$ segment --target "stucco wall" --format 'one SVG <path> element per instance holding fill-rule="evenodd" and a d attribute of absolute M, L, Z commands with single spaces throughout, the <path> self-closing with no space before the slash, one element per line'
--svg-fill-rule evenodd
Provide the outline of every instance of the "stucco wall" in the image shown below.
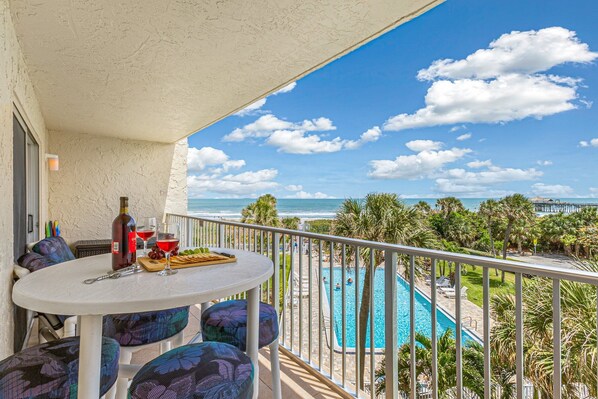
<path fill-rule="evenodd" d="M 13 307 L 11 297 L 13 257 L 13 145 L 13 121 L 12 117 L 15 107 L 19 109 L 40 147 L 41 158 L 40 167 L 40 220 L 45 220 L 47 216 L 47 168 L 42 155 L 46 153 L 47 144 L 46 129 L 39 105 L 30 80 L 16 36 L 7 0 L 0 0 L 0 174 L 0 242 L 0 360 L 12 353 L 13 345 Z"/>
<path fill-rule="evenodd" d="M 118 139 L 108 137 L 52 131 L 49 134 L 49 152 L 60 156 L 60 170 L 49 175 L 49 191 L 50 219 L 59 221 L 63 235 L 68 242 L 87 239 L 106 239 L 111 237 L 111 224 L 118 212 L 120 196 L 129 196 L 130 213 L 133 217 L 150 216 L 161 218 L 165 212 L 186 212 L 187 204 L 186 172 L 187 146 L 187 139 L 174 144 L 168 144 Z"/>

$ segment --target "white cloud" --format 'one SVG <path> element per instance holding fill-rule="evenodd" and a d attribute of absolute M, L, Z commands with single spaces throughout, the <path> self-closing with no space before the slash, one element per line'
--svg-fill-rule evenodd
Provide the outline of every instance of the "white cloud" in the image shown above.
<path fill-rule="evenodd" d="M 582 147 L 598 147 L 598 138 L 594 138 L 590 140 L 584 140 L 579 142 L 579 146 Z"/>
<path fill-rule="evenodd" d="M 382 135 L 381 129 L 377 126 L 373 126 L 375 127 L 369 129 L 365 132 L 361 134 L 359 140 L 346 140 L 344 143 L 344 148 L 351 150 L 356 149 L 360 147 L 364 144 L 370 142 L 374 142 L 378 140 Z"/>
<path fill-rule="evenodd" d="M 440 177 L 436 179 L 436 190 L 445 193 L 462 193 L 487 192 L 488 186 L 517 181 L 524 181 L 535 180 L 544 174 L 534 168 L 528 169 L 508 168 L 504 168 L 496 166 L 489 166 L 487 170 L 476 172 L 469 171 L 458 168 L 445 171 Z"/>
<path fill-rule="evenodd" d="M 463 141 L 471 138 L 472 136 L 472 134 L 470 133 L 466 133 L 461 135 L 456 138 L 459 141 Z"/>
<path fill-rule="evenodd" d="M 574 194 L 574 191 L 572 187 L 565 185 L 560 185 L 556 184 L 554 185 L 550 185 L 542 183 L 536 183 L 531 186 L 531 190 L 534 195 L 545 196 L 569 196 Z"/>
<path fill-rule="evenodd" d="M 459 126 L 455 126 L 450 129 L 451 134 L 452 133 L 455 132 L 459 130 L 466 129 L 466 126 L 465 125 L 461 125 Z"/>
<path fill-rule="evenodd" d="M 405 143 L 406 147 L 415 152 L 429 151 L 433 151 L 441 149 L 443 147 L 443 143 L 438 141 L 426 140 L 415 140 Z"/>
<path fill-rule="evenodd" d="M 200 197 L 205 196 L 206 192 L 220 194 L 226 196 L 255 196 L 260 194 L 267 190 L 271 190 L 279 186 L 274 180 L 279 172 L 275 169 L 265 169 L 251 172 L 246 172 L 239 174 L 231 174 L 223 176 L 207 175 L 190 175 L 187 179 L 187 183 L 190 197 Z"/>
<path fill-rule="evenodd" d="M 598 197 L 598 187 L 591 187 L 590 189 L 589 187 L 590 195 L 588 195 L 592 198 Z"/>
<path fill-rule="evenodd" d="M 272 95 L 276 95 L 290 92 L 291 91 L 297 86 L 297 83 L 295 82 L 291 82 L 291 83 L 285 86 L 272 94 Z"/>
<path fill-rule="evenodd" d="M 260 194 L 268 190 L 278 187 L 278 183 L 274 181 L 278 173 L 277 169 L 266 169 L 255 171 L 248 171 L 236 174 L 228 172 L 243 168 L 247 163 L 243 160 L 231 160 L 224 151 L 210 147 L 205 147 L 198 149 L 190 146 L 188 154 L 188 172 L 187 183 L 190 197 L 202 197 L 208 192 L 228 196 L 252 196 Z"/>
<path fill-rule="evenodd" d="M 258 100 L 246 107 L 233 115 L 243 117 L 241 116 L 255 115 L 267 112 L 262 110 L 262 107 L 267 103 L 267 97 Z M 297 86 L 297 82 L 292 82 L 275 92 L 270 95 L 276 95 L 290 92 Z"/>
<path fill-rule="evenodd" d="M 305 120 L 300 123 L 289 122 L 278 118 L 270 113 L 262 116 L 255 121 L 241 128 L 237 128 L 223 138 L 224 141 L 233 142 L 240 142 L 250 138 L 261 138 L 268 137 L 274 132 L 280 130 L 294 130 L 307 132 L 314 131 L 326 131 L 337 130 L 330 119 L 322 117 L 310 120 Z"/>
<path fill-rule="evenodd" d="M 299 191 L 291 195 L 286 197 L 286 198 L 307 199 L 324 199 L 335 198 L 333 197 L 321 192 L 311 193 L 303 191 Z"/>
<path fill-rule="evenodd" d="M 261 116 L 256 121 L 234 130 L 223 138 L 224 141 L 233 142 L 240 142 L 252 138 L 265 138 L 265 144 L 279 148 L 277 151 L 296 154 L 309 154 L 337 152 L 346 149 L 355 149 L 360 147 L 365 143 L 377 141 L 382 135 L 380 127 L 376 126 L 361 134 L 358 140 L 346 140 L 339 137 L 329 140 L 325 139 L 321 133 L 336 130 L 336 128 L 330 119 L 323 117 L 296 123 L 280 119 L 271 114 Z"/>
<path fill-rule="evenodd" d="M 234 114 L 236 116 L 243 116 L 252 115 L 256 114 L 258 110 L 259 110 L 266 104 L 267 100 L 266 98 L 263 98 L 259 100 L 242 109 Z"/>
<path fill-rule="evenodd" d="M 541 73 L 563 63 L 590 63 L 598 57 L 598 53 L 591 52 L 587 44 L 581 43 L 574 32 L 560 27 L 553 27 L 537 31 L 513 32 L 504 35 L 490 44 L 489 49 L 481 49 L 461 60 L 446 59 L 434 61 L 431 66 L 418 72 L 418 79 L 433 81 L 425 97 L 425 107 L 411 114 L 404 113 L 388 118 L 383 129 L 396 131 L 405 129 L 468 123 L 501 123 L 532 117 L 539 118 L 577 108 L 578 97 L 577 90 L 580 79 Z"/>
<path fill-rule="evenodd" d="M 329 140 L 322 140 L 319 135 L 312 134 L 308 134 L 304 131 L 298 130 L 279 130 L 272 133 L 265 143 L 278 148 L 278 151 L 295 154 L 304 154 L 327 153 L 340 151 L 343 147 L 343 140 L 339 137 Z"/>
<path fill-rule="evenodd" d="M 445 165 L 456 161 L 472 150 L 469 149 L 454 148 L 446 150 L 438 151 L 426 150 L 413 155 L 403 155 L 399 156 L 393 160 L 374 160 L 370 162 L 371 169 L 369 176 L 376 179 L 415 179 L 428 177 L 433 173 L 437 171 Z"/>
<path fill-rule="evenodd" d="M 303 190 L 303 186 L 301 185 L 288 185 L 283 188 L 288 191 L 299 191 Z"/>
<path fill-rule="evenodd" d="M 537 163 L 538 165 L 543 166 L 549 166 L 553 164 L 553 162 L 549 160 L 538 160 Z"/>
<path fill-rule="evenodd" d="M 412 114 L 401 114 L 388 119 L 384 125 L 384 129 L 396 131 L 400 130 L 466 122 L 471 123 L 497 123 L 523 119 L 529 117 L 539 118 L 577 108 L 573 102 L 577 97 L 576 88 L 555 83 L 545 76 L 538 75 L 530 76 L 512 74 L 499 77 L 490 81 L 466 79 L 453 81 L 443 80 L 434 82 L 427 92 L 425 99 L 426 107 L 419 110 Z"/>
<path fill-rule="evenodd" d="M 487 160 L 483 161 L 476 160 L 468 163 L 467 162 L 467 166 L 471 168 L 478 169 L 476 168 L 488 167 L 492 166 L 492 164 L 491 160 Z"/>
<path fill-rule="evenodd" d="M 548 70 L 553 67 L 565 63 L 589 63 L 598 57 L 598 53 L 591 52 L 587 44 L 581 43 L 574 32 L 561 27 L 552 27 L 534 31 L 515 31 L 505 34 L 490 44 L 488 49 L 481 49 L 461 60 L 444 59 L 435 61 L 429 68 L 419 71 L 418 80 L 430 80 L 438 78 L 461 79 L 473 78 L 478 79 L 488 79 L 511 73 L 532 74 Z"/>
<path fill-rule="evenodd" d="M 188 150 L 187 160 L 189 171 L 200 171 L 208 166 L 221 165 L 228 161 L 229 157 L 221 150 L 210 147 L 202 147 L 200 150 L 191 146 Z"/>

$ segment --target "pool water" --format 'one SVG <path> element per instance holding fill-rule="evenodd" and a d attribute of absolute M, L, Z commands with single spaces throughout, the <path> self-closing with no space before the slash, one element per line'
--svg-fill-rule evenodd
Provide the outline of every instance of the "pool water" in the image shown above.
<path fill-rule="evenodd" d="M 384 269 L 380 268 L 375 271 L 374 280 L 374 343 L 376 348 L 384 348 L 385 342 L 385 319 L 384 314 L 385 310 L 384 289 Z M 401 345 L 409 342 L 410 327 L 409 304 L 410 295 L 409 284 L 402 278 L 397 276 L 398 337 L 398 344 Z M 352 348 L 356 347 L 355 338 L 356 315 L 355 302 L 355 283 L 348 285 L 346 280 L 351 277 L 355 282 L 355 269 L 345 271 L 346 323 L 346 333 L 347 347 Z M 431 338 L 431 304 L 429 300 L 416 290 L 415 294 L 416 330 Z M 334 327 L 338 345 L 342 347 L 342 290 L 333 289 L 334 301 Z M 439 309 L 437 309 L 437 333 L 438 337 L 448 329 L 453 330 L 453 337 L 457 336 L 455 322 Z M 335 287 L 337 283 L 343 284 L 341 268 L 333 268 L 333 279 L 330 278 L 330 268 L 325 268 L 322 275 L 328 280 L 325 284 L 326 296 L 330 304 L 330 280 Z M 360 288 L 359 299 L 361 303 L 361 293 L 363 289 L 365 270 L 361 268 L 359 282 Z M 462 341 L 476 340 L 463 328 Z M 366 341 L 368 347 L 370 340 L 369 320 Z"/>

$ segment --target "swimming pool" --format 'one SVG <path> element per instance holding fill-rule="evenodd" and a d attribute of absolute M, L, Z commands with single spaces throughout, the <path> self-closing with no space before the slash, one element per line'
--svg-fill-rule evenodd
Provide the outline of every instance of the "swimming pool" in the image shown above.
<path fill-rule="evenodd" d="M 385 338 L 385 319 L 384 314 L 385 310 L 384 291 L 384 269 L 380 268 L 375 271 L 374 280 L 374 343 L 376 348 L 384 348 Z M 399 345 L 409 342 L 410 327 L 409 306 L 409 299 L 410 295 L 409 284 L 402 278 L 397 275 L 398 339 Z M 347 348 L 355 348 L 355 319 L 356 315 L 355 304 L 355 284 L 347 285 L 346 279 L 351 278 L 355 281 L 355 270 L 346 270 L 345 283 L 346 307 L 346 330 Z M 431 336 L 431 303 L 426 297 L 416 290 L 415 294 L 416 332 L 420 332 L 429 337 Z M 334 300 L 334 328 L 338 346 L 342 346 L 342 290 L 333 290 Z M 448 329 L 452 329 L 455 338 L 456 327 L 453 319 L 448 316 L 441 310 L 437 308 L 437 335 L 439 336 Z M 325 285 L 328 304 L 330 300 L 330 268 L 324 268 L 323 275 L 327 281 Z M 333 268 L 333 284 L 339 283 L 343 284 L 341 273 L 341 268 Z M 466 342 L 470 340 L 480 341 L 463 329 L 462 342 Z M 361 300 L 365 270 L 361 268 L 359 281 L 360 285 L 359 299 Z M 369 323 L 365 342 L 369 345 L 370 334 Z"/>

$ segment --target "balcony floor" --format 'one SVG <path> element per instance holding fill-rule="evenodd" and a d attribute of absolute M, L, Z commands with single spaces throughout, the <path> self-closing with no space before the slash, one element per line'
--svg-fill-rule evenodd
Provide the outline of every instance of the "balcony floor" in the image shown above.
<path fill-rule="evenodd" d="M 329 399 L 342 398 L 328 387 L 328 386 L 308 372 L 293 359 L 281 352 L 280 354 L 281 370 L 282 395 L 284 399 L 300 399 L 304 398 L 325 399 Z M 260 382 L 259 399 L 268 399 L 272 398 L 272 383 L 270 369 L 270 362 L 269 349 L 266 348 L 260 351 L 259 361 L 260 365 Z M 189 340 L 197 333 L 199 326 L 199 316 L 200 312 L 198 306 L 192 306 L 190 314 L 189 323 L 185 331 L 185 341 Z M 157 344 L 155 348 L 149 348 L 136 352 L 133 357 L 132 362 L 143 364 L 159 355 L 159 349 Z M 28 344 L 31 346 L 38 344 L 37 329 L 37 320 L 33 327 L 31 336 Z"/>

